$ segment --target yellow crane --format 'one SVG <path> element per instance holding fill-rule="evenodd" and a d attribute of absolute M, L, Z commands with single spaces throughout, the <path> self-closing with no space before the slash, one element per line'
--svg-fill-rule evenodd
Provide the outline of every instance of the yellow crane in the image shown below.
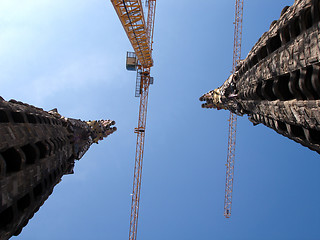
<path fill-rule="evenodd" d="M 224 215 L 227 219 L 231 216 L 232 196 L 233 189 L 234 167 L 235 151 L 236 135 L 237 119 L 237 115 L 230 112 L 229 122 L 228 143 L 227 161 L 226 168 L 226 179 L 225 188 L 224 211 Z M 241 56 L 242 29 L 243 15 L 243 4 L 244 0 L 236 0 L 235 7 L 234 35 L 233 58 L 232 74 L 236 71 L 236 67 L 240 60 Z"/>
<path fill-rule="evenodd" d="M 152 53 L 153 35 L 155 14 L 156 4 L 156 0 L 147 0 L 145 5 L 147 10 L 147 21 L 145 18 L 143 5 L 141 0 L 111 0 L 112 3 L 135 52 L 128 52 L 126 65 L 127 69 L 137 71 L 135 96 L 140 98 L 138 126 L 135 130 L 137 134 L 136 150 L 133 185 L 131 210 L 129 234 L 129 240 L 136 240 L 137 236 L 137 231 L 141 183 L 143 159 L 146 122 L 149 85 L 153 83 L 153 79 L 150 75 L 150 69 L 153 65 Z"/>

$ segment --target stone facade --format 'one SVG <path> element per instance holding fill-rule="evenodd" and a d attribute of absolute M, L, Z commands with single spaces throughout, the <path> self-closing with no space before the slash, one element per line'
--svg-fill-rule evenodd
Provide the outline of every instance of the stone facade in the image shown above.
<path fill-rule="evenodd" d="M 320 23 L 319 19 L 320 13 L 320 0 L 296 0 L 293 6 L 284 8 L 281 13 L 280 19 L 272 22 L 269 31 L 263 34 L 244 60 L 240 62 L 235 71 L 222 86 L 203 95 L 200 100 L 205 102 L 201 107 L 208 108 L 226 109 L 238 115 L 247 114 L 254 125 L 261 123 L 281 134 L 307 147 L 320 153 L 320 38 Z"/>
<path fill-rule="evenodd" d="M 39 108 L 13 100 L 5 101 L 0 96 L 0 239 L 8 239 L 13 235 L 18 235 L 22 229 L 39 209 L 52 192 L 55 185 L 59 183 L 63 175 L 73 173 L 73 169 L 75 160 L 79 160 L 92 144 L 114 132 L 116 128 L 111 126 L 116 122 L 109 120 L 102 120 L 89 122 L 73 119 L 69 119 L 61 116 L 56 109 L 46 112 Z"/>

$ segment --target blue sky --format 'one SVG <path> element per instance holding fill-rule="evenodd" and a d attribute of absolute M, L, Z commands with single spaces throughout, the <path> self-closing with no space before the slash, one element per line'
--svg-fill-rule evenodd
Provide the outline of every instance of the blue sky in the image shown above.
<path fill-rule="evenodd" d="M 198 98 L 204 93 L 221 85 L 229 75 L 232 65 L 234 1 L 176 1 L 157 1 L 154 41 L 154 67 L 151 71 L 156 83 L 150 88 L 144 163 L 138 233 L 138 239 L 168 240 L 251 239 L 320 239 L 319 173 L 320 167 L 319 155 L 280 135 L 263 125 L 253 126 L 246 117 L 238 117 L 238 124 L 232 218 L 224 219 L 223 211 L 226 154 L 227 150 L 228 112 L 202 109 Z M 93 145 L 90 150 L 76 165 L 74 175 L 65 176 L 49 198 L 16 239 L 28 240 L 83 239 L 127 239 L 128 235 L 136 136 L 134 132 L 138 116 L 138 98 L 134 97 L 135 73 L 125 71 L 125 54 L 132 49 L 124 31 L 109 0 L 9 0 L 0 1 L 0 69 L 1 96 L 7 100 L 14 98 L 49 110 L 56 107 L 62 115 L 89 120 L 107 118 L 115 120 L 118 131 L 98 145 Z M 274 19 L 278 19 L 283 6 L 294 4 L 292 0 L 245 0 L 244 11 L 242 55 L 243 59 L 255 43 Z"/>

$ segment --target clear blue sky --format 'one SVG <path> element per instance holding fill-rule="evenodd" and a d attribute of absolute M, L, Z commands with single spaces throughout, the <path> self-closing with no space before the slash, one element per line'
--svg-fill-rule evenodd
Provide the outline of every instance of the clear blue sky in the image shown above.
<path fill-rule="evenodd" d="M 223 215 L 226 153 L 227 149 L 228 112 L 202 109 L 198 98 L 204 93 L 221 85 L 229 75 L 232 63 L 234 0 L 218 1 L 159 1 L 157 5 L 154 44 L 154 67 L 152 71 L 155 81 L 150 90 L 138 238 L 146 240 L 184 240 L 241 239 L 245 240 L 268 239 L 320 239 L 320 174 L 320 162 L 319 155 L 261 125 L 253 126 L 245 116 L 238 119 L 238 124 L 232 217 L 227 220 Z M 83 159 L 76 163 L 75 174 L 63 178 L 50 197 L 35 215 L 17 239 L 21 240 L 128 239 L 129 219 L 136 137 L 134 133 L 138 116 L 138 98 L 134 98 L 135 73 L 125 71 L 125 53 L 132 48 L 109 0 L 1 0 L 0 5 L 0 71 L 1 95 L 7 100 L 14 98 L 49 110 L 56 107 L 62 115 L 89 120 L 105 118 L 115 119 L 118 131 L 101 143 L 93 146 Z M 294 0 L 245 0 L 244 11 L 242 56 L 244 57 L 274 19 L 278 19 L 283 6 L 292 4 Z"/>

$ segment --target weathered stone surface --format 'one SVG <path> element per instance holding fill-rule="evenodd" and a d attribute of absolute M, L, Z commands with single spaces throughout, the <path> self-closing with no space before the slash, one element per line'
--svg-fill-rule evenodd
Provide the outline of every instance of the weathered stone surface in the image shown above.
<path fill-rule="evenodd" d="M 52 192 L 55 185 L 59 183 L 63 175 L 73 173 L 74 163 L 75 159 L 80 159 L 92 144 L 114 132 L 116 128 L 111 126 L 116 122 L 109 120 L 103 120 L 88 122 L 63 117 L 55 110 L 47 112 L 39 108 L 13 100 L 6 102 L 0 96 L 0 239 L 7 239 L 14 235 L 18 235 L 22 229 L 39 209 Z"/>
<path fill-rule="evenodd" d="M 199 100 L 207 102 L 202 107 L 209 108 L 226 109 L 238 115 L 247 114 L 254 125 L 261 123 L 273 129 L 279 133 L 307 147 L 320 153 L 320 43 L 319 39 L 320 29 L 319 17 L 320 13 L 320 0 L 296 0 L 293 6 L 284 8 L 279 19 L 271 24 L 269 31 L 263 34 L 244 60 L 237 67 L 237 71 L 230 76 L 221 87 L 202 96 Z"/>

